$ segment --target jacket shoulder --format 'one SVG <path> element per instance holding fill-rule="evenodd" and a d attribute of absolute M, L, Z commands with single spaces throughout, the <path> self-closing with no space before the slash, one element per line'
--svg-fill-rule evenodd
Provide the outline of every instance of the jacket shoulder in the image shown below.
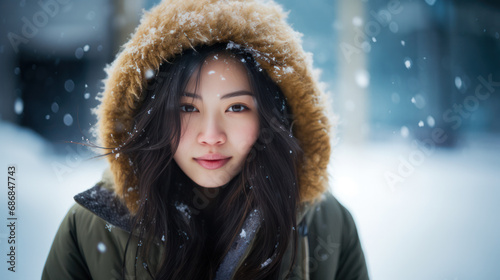
<path fill-rule="evenodd" d="M 90 272 L 85 260 L 82 249 L 78 241 L 78 236 L 76 226 L 76 216 L 88 215 L 87 210 L 75 203 L 69 210 L 63 219 L 57 231 L 44 266 L 41 279 L 45 280 L 54 279 L 90 279 Z"/>
<path fill-rule="evenodd" d="M 325 192 L 321 200 L 316 206 L 311 209 L 309 228 L 308 238 L 309 244 L 309 267 L 311 279 L 368 279 L 367 267 L 354 219 L 348 209 L 341 204 L 330 192 Z"/>
<path fill-rule="evenodd" d="M 75 203 L 68 211 L 61 223 L 54 239 L 45 264 L 42 274 L 42 279 L 119 279 L 120 275 L 122 259 L 129 233 L 106 222 L 88 209 L 77 203 Z"/>

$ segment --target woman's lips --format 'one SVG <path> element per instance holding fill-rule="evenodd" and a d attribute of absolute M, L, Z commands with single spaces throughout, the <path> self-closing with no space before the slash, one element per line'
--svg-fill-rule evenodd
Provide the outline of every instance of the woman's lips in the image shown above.
<path fill-rule="evenodd" d="M 232 157 L 226 157 L 218 155 L 207 155 L 205 156 L 193 159 L 196 161 L 196 162 L 206 169 L 213 170 L 223 167 L 231 158 Z"/>

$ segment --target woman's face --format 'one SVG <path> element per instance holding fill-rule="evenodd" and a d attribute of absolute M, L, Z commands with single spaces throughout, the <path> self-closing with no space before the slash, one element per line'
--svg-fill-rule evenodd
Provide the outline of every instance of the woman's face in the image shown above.
<path fill-rule="evenodd" d="M 226 184 L 240 172 L 246 158 L 258 136 L 259 130 L 259 123 L 257 105 L 249 83 L 246 70 L 240 61 L 225 55 L 218 54 L 208 57 L 201 68 L 199 84 L 196 88 L 196 75 L 192 76 L 180 101 L 181 127 L 181 136 L 178 148 L 174 156 L 174 160 L 187 176 L 198 185 L 209 188 L 218 187 Z"/>

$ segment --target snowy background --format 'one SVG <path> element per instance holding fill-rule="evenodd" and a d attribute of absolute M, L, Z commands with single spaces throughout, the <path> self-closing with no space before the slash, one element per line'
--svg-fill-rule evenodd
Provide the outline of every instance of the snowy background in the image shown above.
<path fill-rule="evenodd" d="M 295 1 L 279 1 L 290 12 L 289 22 L 304 35 L 304 48 L 314 54 L 315 65 L 323 70 L 322 79 L 326 84 L 339 120 L 330 170 L 333 194 L 350 210 L 356 221 L 371 278 L 376 280 L 423 279 L 455 280 L 468 279 L 500 279 L 500 224 L 498 216 L 500 212 L 500 81 L 500 5 L 493 1 L 396 0 L 372 1 L 347 1 L 333 0 Z M 95 97 L 101 88 L 105 64 L 111 62 L 118 49 L 137 25 L 142 8 L 150 8 L 156 1 L 69 1 L 51 12 L 27 40 L 14 47 L 10 40 L 14 33 L 22 37 L 25 20 L 33 22 L 36 14 L 45 10 L 34 1 L 1 1 L 0 6 L 0 167 L 0 182 L 5 186 L 0 194 L 0 279 L 39 279 L 53 237 L 75 194 L 92 186 L 99 180 L 106 163 L 82 147 L 64 141 L 81 141 L 91 137 L 88 129 L 96 120 L 88 113 L 97 103 Z M 10 164 L 17 166 L 16 209 L 16 273 L 7 272 L 7 168 Z"/>

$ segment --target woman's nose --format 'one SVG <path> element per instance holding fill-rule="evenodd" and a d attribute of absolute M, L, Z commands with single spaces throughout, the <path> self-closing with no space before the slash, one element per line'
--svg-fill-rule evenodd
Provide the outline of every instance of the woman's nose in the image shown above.
<path fill-rule="evenodd" d="M 221 145 L 225 143 L 227 139 L 227 137 L 220 120 L 217 120 L 217 118 L 210 118 L 204 120 L 200 122 L 201 128 L 198 135 L 198 143 L 206 145 Z"/>

